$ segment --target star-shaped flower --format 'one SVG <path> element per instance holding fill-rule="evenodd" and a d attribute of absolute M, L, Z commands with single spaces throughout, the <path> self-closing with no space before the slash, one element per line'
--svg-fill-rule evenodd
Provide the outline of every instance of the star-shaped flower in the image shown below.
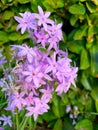
<path fill-rule="evenodd" d="M 2 115 L 0 118 L 1 121 L 3 121 L 3 126 L 7 125 L 7 124 L 11 127 L 12 127 L 12 123 L 11 116 L 8 116 Z"/>

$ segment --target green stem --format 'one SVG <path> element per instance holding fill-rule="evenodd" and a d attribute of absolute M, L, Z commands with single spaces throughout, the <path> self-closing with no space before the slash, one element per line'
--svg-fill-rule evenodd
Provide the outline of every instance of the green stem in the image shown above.
<path fill-rule="evenodd" d="M 32 128 L 32 119 L 30 115 L 29 120 L 29 130 L 33 129 Z"/>
<path fill-rule="evenodd" d="M 16 114 L 16 122 L 17 130 L 19 130 L 19 122 L 18 115 L 18 111 Z"/>
<path fill-rule="evenodd" d="M 16 124 L 15 125 L 16 120 L 15 117 L 16 119 L 16 117 L 13 113 L 12 115 L 13 127 L 15 130 Z"/>
<path fill-rule="evenodd" d="M 21 130 L 25 130 L 23 129 L 25 128 L 29 118 L 28 117 L 24 117 L 24 118 L 21 123 L 20 126 Z"/>
<path fill-rule="evenodd" d="M 33 130 L 36 130 L 37 123 L 37 119 L 34 123 L 34 127 Z"/>

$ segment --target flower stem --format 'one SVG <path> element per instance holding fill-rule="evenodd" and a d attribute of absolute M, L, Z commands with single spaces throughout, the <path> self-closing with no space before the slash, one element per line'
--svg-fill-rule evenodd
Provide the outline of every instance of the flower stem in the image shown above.
<path fill-rule="evenodd" d="M 18 111 L 16 114 L 16 124 L 17 130 L 19 130 L 19 122 L 18 115 Z"/>
<path fill-rule="evenodd" d="M 36 130 L 37 123 L 37 119 L 34 123 L 34 125 L 33 130 Z"/>
<path fill-rule="evenodd" d="M 32 119 L 30 115 L 29 120 L 29 130 L 33 129 L 32 128 Z"/>

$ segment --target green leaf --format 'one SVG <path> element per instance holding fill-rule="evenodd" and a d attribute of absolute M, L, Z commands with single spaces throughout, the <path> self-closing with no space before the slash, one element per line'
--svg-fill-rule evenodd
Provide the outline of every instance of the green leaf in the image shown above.
<path fill-rule="evenodd" d="M 75 4 L 69 7 L 69 12 L 73 14 L 75 14 L 84 15 L 86 10 L 85 9 L 84 5 L 80 3 L 79 4 Z"/>
<path fill-rule="evenodd" d="M 72 124 L 72 120 L 66 117 L 64 120 L 64 130 L 74 130 L 74 128 Z"/>
<path fill-rule="evenodd" d="M 66 94 L 64 93 L 62 93 L 61 98 L 63 104 L 67 105 L 69 102 L 69 101 Z"/>
<path fill-rule="evenodd" d="M 4 130 L 11 130 L 10 126 L 9 125 L 5 125 L 4 128 Z"/>
<path fill-rule="evenodd" d="M 62 120 L 60 119 L 58 119 L 55 124 L 53 130 L 62 130 Z"/>
<path fill-rule="evenodd" d="M 95 100 L 95 104 L 97 112 L 98 112 L 98 83 L 97 85 L 98 80 L 96 79 L 94 79 L 92 83 L 94 87 L 93 88 L 91 92 L 91 95 L 94 100 Z"/>
<path fill-rule="evenodd" d="M 87 25 L 82 26 L 80 29 L 78 29 L 74 35 L 73 39 L 74 37 L 74 40 L 81 40 L 83 37 L 84 36 L 86 35 L 87 27 Z"/>
<path fill-rule="evenodd" d="M 21 36 L 19 33 L 15 32 L 11 33 L 10 33 L 8 38 L 10 39 L 8 40 L 14 41 L 19 40 L 19 39 Z"/>
<path fill-rule="evenodd" d="M 80 54 L 83 48 L 84 41 L 83 41 L 73 40 L 75 41 L 71 41 L 67 42 L 68 46 L 68 49 L 72 52 L 77 53 L 75 54 Z"/>
<path fill-rule="evenodd" d="M 69 34 L 68 37 L 68 41 L 74 40 L 73 39 L 75 32 L 76 34 L 77 29 L 73 29 Z"/>
<path fill-rule="evenodd" d="M 96 32 L 93 32 L 97 30 L 95 30 L 93 25 L 92 25 L 88 27 L 88 36 L 90 36 L 94 34 Z"/>
<path fill-rule="evenodd" d="M 13 41 L 22 40 L 26 39 L 28 35 L 28 33 L 24 33 L 22 36 L 20 33 L 16 32 L 9 33 L 9 37 L 8 35 L 9 40 Z"/>
<path fill-rule="evenodd" d="M 0 31 L 0 43 L 2 44 L 8 41 L 9 41 L 8 38 L 7 33 L 4 31 Z"/>
<path fill-rule="evenodd" d="M 60 8 L 64 7 L 64 0 L 57 0 L 57 7 Z"/>
<path fill-rule="evenodd" d="M 94 77 L 98 77 L 98 45 L 94 45 L 91 49 L 90 51 L 91 55 L 91 70 L 92 74 Z"/>
<path fill-rule="evenodd" d="M 17 1 L 21 4 L 24 4 L 29 3 L 29 0 L 19 0 Z"/>
<path fill-rule="evenodd" d="M 43 3 L 44 7 L 49 11 L 54 12 L 54 8 L 55 10 L 57 8 L 57 4 L 56 6 L 55 1 L 51 0 L 44 0 Z"/>
<path fill-rule="evenodd" d="M 78 0 L 81 2 L 87 1 L 85 0 Z"/>
<path fill-rule="evenodd" d="M 80 0 L 71 0 L 72 3 L 75 3 Z M 67 3 L 67 2 L 66 1 L 66 3 Z"/>
<path fill-rule="evenodd" d="M 80 62 L 80 69 L 84 70 L 88 68 L 90 66 L 88 54 L 87 50 L 84 48 L 81 53 Z"/>
<path fill-rule="evenodd" d="M 88 9 L 90 12 L 91 13 L 97 12 L 96 11 L 96 6 L 94 5 L 90 2 L 86 2 L 86 5 Z"/>
<path fill-rule="evenodd" d="M 10 11 L 8 11 L 8 10 L 4 12 L 3 15 L 3 19 L 6 20 L 10 20 L 10 18 L 14 16 L 14 12 Z"/>
<path fill-rule="evenodd" d="M 51 110 L 47 112 L 42 115 L 42 118 L 47 121 L 51 121 L 55 119 L 56 119 L 56 118 Z"/>
<path fill-rule="evenodd" d="M 31 5 L 31 9 L 35 12 L 38 12 L 38 5 L 42 6 L 42 2 L 39 0 L 30 0 Z"/>
<path fill-rule="evenodd" d="M 4 100 L 2 104 L 0 101 L 0 109 L 6 106 L 7 105 L 7 101 L 4 102 Z"/>
<path fill-rule="evenodd" d="M 0 22 L 0 29 L 4 28 L 3 27 L 3 26 Z"/>
<path fill-rule="evenodd" d="M 98 98 L 96 101 L 95 99 L 95 103 L 97 114 L 98 112 Z"/>
<path fill-rule="evenodd" d="M 60 117 L 59 104 L 59 99 L 58 98 L 54 93 L 53 98 L 53 102 L 52 109 L 55 115 L 55 116 L 59 118 Z"/>
<path fill-rule="evenodd" d="M 76 124 L 75 129 L 76 130 L 93 130 L 93 126 L 91 121 L 87 119 L 85 119 L 81 121 Z"/>
<path fill-rule="evenodd" d="M 73 27 L 76 23 L 78 19 L 78 17 L 73 15 L 72 15 L 70 19 L 70 22 Z"/>
<path fill-rule="evenodd" d="M 44 0 L 43 3 L 44 6 L 48 11 L 55 12 L 54 8 L 55 9 L 64 7 L 64 0 Z"/>
<path fill-rule="evenodd" d="M 93 111 L 94 105 L 93 101 L 91 97 L 89 97 L 85 106 L 85 111 L 89 112 Z M 91 115 L 89 116 L 93 116 L 92 117 L 96 115 L 89 114 Z"/>
<path fill-rule="evenodd" d="M 84 86 L 86 90 L 91 90 L 91 86 L 89 78 L 85 72 L 83 73 L 82 74 L 81 82 L 83 86 Z"/>
<path fill-rule="evenodd" d="M 61 101 L 60 97 L 58 97 L 54 92 L 53 99 L 52 108 L 54 115 L 58 118 L 62 117 L 63 115 L 64 117 L 65 111 L 65 107 Z"/>
<path fill-rule="evenodd" d="M 92 83 L 93 83 L 94 86 L 92 90 L 91 95 L 92 96 L 94 100 L 98 100 L 98 88 L 97 79 L 94 79 Z"/>

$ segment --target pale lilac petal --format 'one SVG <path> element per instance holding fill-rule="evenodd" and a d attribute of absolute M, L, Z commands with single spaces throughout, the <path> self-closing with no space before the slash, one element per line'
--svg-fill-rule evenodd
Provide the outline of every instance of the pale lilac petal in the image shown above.
<path fill-rule="evenodd" d="M 39 83 L 39 79 L 35 78 L 33 80 L 36 87 L 38 88 L 40 86 Z"/>
<path fill-rule="evenodd" d="M 50 12 L 46 12 L 45 15 L 45 17 L 49 18 L 47 17 L 49 17 L 51 13 Z"/>
<path fill-rule="evenodd" d="M 18 24 L 17 28 L 16 26 L 16 31 L 17 31 L 22 28 L 23 25 L 22 24 Z"/>
<path fill-rule="evenodd" d="M 28 54 L 27 57 L 27 58 L 30 64 L 31 62 L 32 64 L 33 59 L 32 55 Z"/>
<path fill-rule="evenodd" d="M 53 80 L 47 73 L 46 75 L 45 73 L 44 78 L 48 80 L 53 81 Z"/>
<path fill-rule="evenodd" d="M 41 7 L 39 5 L 38 8 L 39 14 L 44 15 L 44 13 Z"/>
<path fill-rule="evenodd" d="M 26 26 L 25 24 L 21 30 L 21 34 L 23 34 L 26 30 L 27 27 Z"/>
<path fill-rule="evenodd" d="M 36 121 L 38 116 L 38 113 L 34 113 L 34 121 Z"/>
<path fill-rule="evenodd" d="M 23 71 L 22 74 L 26 76 L 29 75 L 27 76 L 31 75 L 31 72 L 27 71 Z"/>
<path fill-rule="evenodd" d="M 25 78 L 25 80 L 28 84 L 29 83 L 32 81 L 32 77 L 30 76 L 29 76 Z"/>
<path fill-rule="evenodd" d="M 19 16 L 14 16 L 14 18 L 16 21 L 20 23 L 22 19 L 23 18 L 17 17 Z"/>
<path fill-rule="evenodd" d="M 51 66 L 50 66 L 46 68 L 45 73 L 48 73 L 52 71 L 52 70 Z"/>

